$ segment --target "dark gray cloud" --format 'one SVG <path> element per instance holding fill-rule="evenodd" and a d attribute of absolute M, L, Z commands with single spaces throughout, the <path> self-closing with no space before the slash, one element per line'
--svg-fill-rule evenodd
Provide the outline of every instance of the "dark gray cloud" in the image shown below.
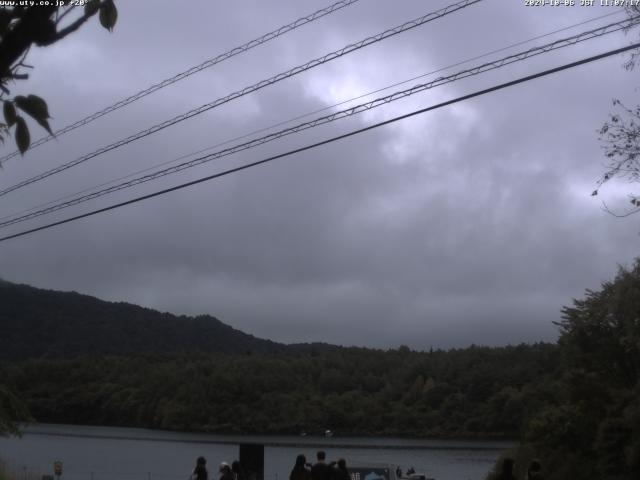
<path fill-rule="evenodd" d="M 442 109 L 222 179 L 119 210 L 0 244 L 1 275 L 6 279 L 54 289 L 71 289 L 113 300 L 124 300 L 176 313 L 208 313 L 250 333 L 280 341 L 317 341 L 385 347 L 407 344 L 416 348 L 515 343 L 554 339 L 561 306 L 614 274 L 617 263 L 629 263 L 637 253 L 638 221 L 612 219 L 589 194 L 604 164 L 596 130 L 605 119 L 614 95 L 635 102 L 635 76 L 623 70 L 621 56 Z M 613 7 L 525 7 L 523 2 L 488 1 L 245 97 L 0 200 L 2 216 L 198 150 L 263 127 L 539 35 L 613 11 Z M 58 127 L 308 12 L 327 6 L 328 2 L 246 1 L 225 5 L 209 2 L 139 2 L 119 2 L 120 20 L 112 36 L 93 24 L 57 46 L 32 52 L 33 78 L 16 89 L 47 97 Z M 447 2 L 364 2 L 185 80 L 7 164 L 0 180 L 6 186 L 321 54 L 443 6 Z M 627 43 L 630 37 L 619 34 L 449 85 L 348 120 L 313 130 L 52 216 L 57 219 L 326 138 L 370 123 Z M 578 28 L 497 55 L 493 58 L 578 32 Z M 473 63 L 440 73 L 450 74 Z"/>

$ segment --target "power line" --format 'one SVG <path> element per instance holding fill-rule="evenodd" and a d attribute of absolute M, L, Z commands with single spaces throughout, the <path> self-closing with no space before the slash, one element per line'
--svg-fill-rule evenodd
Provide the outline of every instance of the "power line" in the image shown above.
<path fill-rule="evenodd" d="M 399 82 L 394 83 L 313 111 L 305 113 L 235 137 L 178 157 L 131 173 L 75 192 L 8 215 L 0 216 L 0 221 L 18 215 L 24 214 L 61 201 L 134 176 L 188 158 L 222 146 L 272 129 L 348 103 L 424 77 L 430 76 L 439 72 L 477 60 L 539 39 L 614 15 L 625 13 L 622 9 L 607 14 L 599 16 L 543 34 L 473 57 L 437 69 Z"/>
<path fill-rule="evenodd" d="M 302 147 L 279 154 L 254 162 L 230 169 L 205 177 L 115 204 L 45 225 L 20 232 L 0 238 L 1 242 L 53 227 L 136 203 L 221 177 L 302 152 L 359 134 L 414 116 L 496 91 L 522 83 L 592 62 L 640 47 L 640 42 L 623 47 L 577 61 L 520 78 L 462 96 L 380 122 L 340 135 Z"/>
<path fill-rule="evenodd" d="M 250 86 L 192 110 L 144 130 L 52 169 L 6 188 L 0 191 L 0 197 L 18 189 L 41 180 L 85 162 L 90 159 L 157 132 L 178 123 L 265 87 L 308 70 L 365 47 L 445 16 L 484 0 L 463 0 L 405 23 L 401 25 L 367 38 L 354 44 L 349 45 L 318 58 Z"/>
<path fill-rule="evenodd" d="M 602 15 L 543 34 L 505 46 L 477 56 L 469 58 L 405 80 L 388 85 L 331 105 L 272 124 L 218 143 L 178 157 L 131 173 L 84 189 L 14 213 L 0 217 L 0 221 L 36 210 L 76 196 L 152 170 L 205 152 L 213 149 L 272 129 L 348 103 L 410 82 L 415 80 L 436 74 L 441 72 L 503 51 L 580 26 L 615 15 L 623 14 L 625 10 L 618 10 L 607 14 Z"/>
<path fill-rule="evenodd" d="M 635 17 L 584 32 L 515 54 L 443 77 L 437 79 L 427 83 L 415 85 L 408 89 L 401 91 L 358 105 L 255 139 L 140 177 L 60 203 L 20 216 L 4 221 L 0 221 L 0 229 L 8 226 L 32 219 L 92 200 L 111 193 L 136 186 L 207 162 L 262 145 L 277 139 L 373 109 L 426 90 L 503 67 L 544 53 L 574 45 L 578 43 L 631 27 L 640 21 L 640 17 Z"/>
<path fill-rule="evenodd" d="M 33 149 L 57 137 L 57 138 L 77 128 L 85 125 L 97 119 L 159 90 L 228 59 L 268 42 L 307 24 L 355 3 L 360 0 L 341 0 L 331 5 L 301 18 L 239 46 L 162 81 L 121 100 L 116 103 L 62 128 L 54 132 L 54 134 L 43 137 L 30 145 L 29 150 Z M 0 158 L 0 166 L 10 159 L 21 153 L 17 150 Z"/>

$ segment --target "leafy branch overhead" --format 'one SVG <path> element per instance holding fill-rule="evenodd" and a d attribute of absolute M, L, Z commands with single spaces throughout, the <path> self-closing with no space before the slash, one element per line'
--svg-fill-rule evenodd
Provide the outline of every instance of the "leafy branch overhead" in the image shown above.
<path fill-rule="evenodd" d="M 10 93 L 9 85 L 19 80 L 28 80 L 28 74 L 24 71 L 33 67 L 24 63 L 31 46 L 45 47 L 54 44 L 77 30 L 92 17 L 97 14 L 100 24 L 110 32 L 114 29 L 118 15 L 114 0 L 89 0 L 82 11 L 72 5 L 56 7 L 52 5 L 0 7 L 0 100 L 3 104 L 4 123 L 0 122 L 0 141 L 4 142 L 5 138 L 13 128 L 17 146 L 22 154 L 30 147 L 30 134 L 28 125 L 21 113 L 25 113 L 51 135 L 54 135 L 48 121 L 51 117 L 45 100 L 36 95 L 19 95 L 13 98 L 6 98 Z"/>
<path fill-rule="evenodd" d="M 606 183 L 616 178 L 635 183 L 640 182 L 640 105 L 632 109 L 627 107 L 618 100 L 614 100 L 613 104 L 619 111 L 610 115 L 609 120 L 605 122 L 599 132 L 605 155 L 609 162 L 605 172 L 599 181 L 597 189 L 593 191 L 592 196 L 598 195 L 599 189 Z M 613 213 L 605 205 L 605 209 L 616 216 L 626 216 L 640 211 L 640 194 L 630 194 L 629 198 L 632 208 L 624 213 Z"/>
<path fill-rule="evenodd" d="M 599 131 L 599 138 L 603 146 L 605 156 L 609 162 L 604 173 L 597 183 L 597 188 L 592 192 L 591 196 L 597 196 L 604 184 L 616 179 L 626 180 L 631 183 L 640 182 L 640 104 L 633 108 L 626 107 L 619 99 L 613 99 L 613 106 L 617 111 L 609 115 L 609 119 L 605 122 Z M 632 193 L 627 196 L 632 207 L 622 212 L 614 212 L 604 203 L 604 210 L 615 216 L 624 217 L 640 212 L 640 193 Z M 640 61 L 640 51 L 634 51 L 624 66 L 628 70 L 633 70 Z M 640 5 L 628 5 L 626 9 L 628 17 L 633 18 L 640 16 Z"/>

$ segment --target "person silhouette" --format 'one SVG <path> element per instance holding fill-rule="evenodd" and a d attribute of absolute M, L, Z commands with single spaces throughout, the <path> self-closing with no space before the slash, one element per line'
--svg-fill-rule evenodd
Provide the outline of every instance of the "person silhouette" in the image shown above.
<path fill-rule="evenodd" d="M 504 458 L 502 465 L 502 470 L 495 480 L 517 480 L 513 472 L 515 463 L 512 458 Z"/>
<path fill-rule="evenodd" d="M 231 467 L 231 471 L 235 480 L 246 480 L 246 474 L 243 469 L 242 466 L 238 460 L 236 460 L 232 462 Z"/>
<path fill-rule="evenodd" d="M 542 469 L 541 463 L 537 460 L 532 460 L 528 468 L 527 473 L 527 480 L 543 480 Z"/>
<path fill-rule="evenodd" d="M 325 462 L 326 455 L 324 451 L 318 451 L 316 455 L 318 461 L 311 467 L 311 480 L 331 480 L 331 467 L 327 464 Z"/>
<path fill-rule="evenodd" d="M 309 468 L 307 467 L 305 455 L 299 454 L 296 459 L 295 465 L 294 466 L 290 473 L 289 480 L 311 480 L 311 474 Z"/>
<path fill-rule="evenodd" d="M 333 475 L 334 480 L 351 480 L 351 476 L 347 468 L 345 458 L 340 458 L 337 462 L 335 468 L 334 477 Z"/>
<path fill-rule="evenodd" d="M 206 459 L 201 456 L 197 458 L 196 465 L 191 476 L 193 480 L 208 480 L 208 473 L 206 467 Z"/>
<path fill-rule="evenodd" d="M 227 462 L 221 462 L 220 467 L 219 465 L 220 480 L 234 480 L 234 477 L 231 468 Z"/>

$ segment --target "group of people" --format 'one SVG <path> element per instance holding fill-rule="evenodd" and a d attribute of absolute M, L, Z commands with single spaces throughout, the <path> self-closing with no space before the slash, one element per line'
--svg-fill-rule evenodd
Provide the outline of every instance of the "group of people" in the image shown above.
<path fill-rule="evenodd" d="M 235 460 L 230 466 L 227 462 L 222 462 L 219 467 L 219 480 L 247 480 L 239 461 Z M 206 467 L 206 459 L 202 456 L 197 459 L 195 467 L 191 475 L 190 480 L 209 480 L 208 471 Z"/>
<path fill-rule="evenodd" d="M 297 456 L 295 464 L 289 476 L 289 480 L 352 480 L 346 465 L 346 461 L 342 458 L 327 464 L 325 451 L 318 451 L 316 455 L 317 462 L 314 465 L 307 463 L 305 455 L 301 454 Z M 219 480 L 248 480 L 241 466 L 240 462 L 236 460 L 230 465 L 223 461 L 219 467 Z M 514 473 L 515 461 L 510 458 L 504 458 L 501 470 L 496 476 L 496 480 L 517 480 Z M 189 480 L 210 480 L 206 466 L 206 459 L 198 456 L 197 463 Z M 528 467 L 526 476 L 524 480 L 543 480 L 541 464 L 538 460 L 533 460 Z M 397 469 L 396 473 L 399 479 L 402 475 L 401 470 Z M 414 473 L 407 470 L 407 474 Z"/>
<path fill-rule="evenodd" d="M 324 451 L 318 451 L 316 455 L 317 462 L 312 465 L 307 463 L 305 456 L 301 454 L 297 456 L 295 464 L 289 476 L 289 480 L 352 480 L 347 469 L 346 462 L 343 458 L 326 464 L 326 455 Z"/>
<path fill-rule="evenodd" d="M 297 456 L 296 461 L 290 475 L 289 480 L 352 480 L 347 469 L 345 460 L 341 458 L 337 461 L 326 463 L 326 456 L 324 450 L 317 453 L 317 462 L 313 465 L 306 463 L 306 457 L 301 454 Z M 248 480 L 241 466 L 240 462 L 236 460 L 230 466 L 227 462 L 222 462 L 219 467 L 219 480 Z M 191 475 L 189 480 L 209 480 L 209 476 L 206 464 L 206 459 L 202 456 L 197 458 L 196 465 Z"/>
<path fill-rule="evenodd" d="M 514 473 L 515 461 L 511 458 L 505 458 L 502 463 L 502 467 L 496 478 L 498 480 L 517 480 L 517 479 Z M 542 469 L 541 463 L 537 460 L 530 461 L 530 463 L 524 480 L 543 480 Z"/>

